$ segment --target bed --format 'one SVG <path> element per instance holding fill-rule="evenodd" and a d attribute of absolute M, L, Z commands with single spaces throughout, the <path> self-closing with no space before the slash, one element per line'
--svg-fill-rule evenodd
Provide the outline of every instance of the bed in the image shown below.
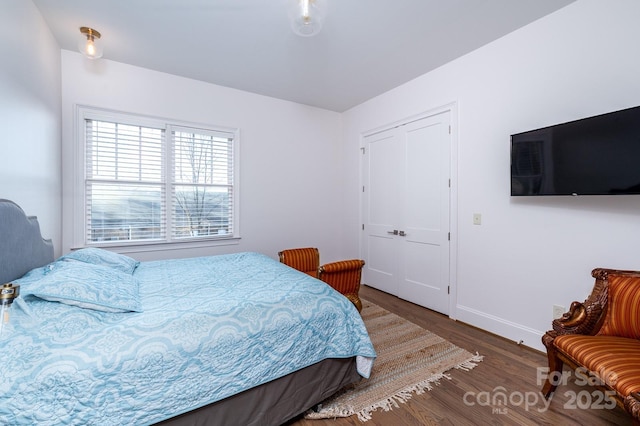
<path fill-rule="evenodd" d="M 20 285 L 20 295 L 11 306 L 9 319 L 0 336 L 0 424 L 201 425 L 278 425 L 317 404 L 346 385 L 368 377 L 376 355 L 361 318 L 351 302 L 325 284 L 259 253 L 240 253 L 216 256 L 143 262 L 105 250 L 90 248 L 79 250 L 54 259 L 51 241 L 43 240 L 36 219 L 27 217 L 19 206 L 8 200 L 0 200 L 0 283 L 11 282 Z"/>

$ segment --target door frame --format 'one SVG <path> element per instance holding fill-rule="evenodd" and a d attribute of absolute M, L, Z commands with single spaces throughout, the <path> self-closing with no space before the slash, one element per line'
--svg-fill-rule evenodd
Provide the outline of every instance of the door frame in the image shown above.
<path fill-rule="evenodd" d="M 364 149 L 366 137 L 406 124 L 443 113 L 450 112 L 451 116 L 451 125 L 450 172 L 449 223 L 450 230 L 449 255 L 449 318 L 457 320 L 457 264 L 458 242 L 458 121 L 458 112 L 457 101 L 447 104 L 368 130 L 360 133 L 359 150 Z M 363 156 L 359 156 L 359 177 L 360 187 L 364 186 L 363 177 Z M 360 190 L 359 205 L 359 217 L 361 224 L 364 215 L 363 206 L 363 194 Z M 364 253 L 362 232 L 358 243 L 360 256 Z"/>

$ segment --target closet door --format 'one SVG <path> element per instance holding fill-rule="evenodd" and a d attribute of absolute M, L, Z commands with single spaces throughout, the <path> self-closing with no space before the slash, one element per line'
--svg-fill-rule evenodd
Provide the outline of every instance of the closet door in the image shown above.
<path fill-rule="evenodd" d="M 445 314 L 449 314 L 449 216 L 450 202 L 449 198 L 450 158 L 450 113 L 444 113 L 414 122 L 403 126 L 405 160 L 403 174 L 404 193 L 401 230 L 406 234 L 397 238 L 400 240 L 399 257 L 399 286 L 397 295 L 402 298 Z"/>
<path fill-rule="evenodd" d="M 401 193 L 402 183 L 402 177 L 398 172 L 398 168 L 403 160 L 402 144 L 399 130 L 395 128 L 369 136 L 365 139 L 363 169 L 364 178 L 363 185 L 363 228 L 364 238 L 362 246 L 365 263 L 363 271 L 363 282 L 383 291 L 396 295 L 398 294 L 397 259 L 395 253 L 397 249 L 398 222 L 399 210 L 403 197 Z"/>
<path fill-rule="evenodd" d="M 363 170 L 363 257 L 366 262 L 363 283 L 445 314 L 449 312 L 449 239 L 450 113 L 447 112 L 411 122 L 365 138 Z"/>

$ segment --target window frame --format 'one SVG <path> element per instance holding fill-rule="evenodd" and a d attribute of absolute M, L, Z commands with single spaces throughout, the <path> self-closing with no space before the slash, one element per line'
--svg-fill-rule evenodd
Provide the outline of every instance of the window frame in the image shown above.
<path fill-rule="evenodd" d="M 87 247 L 97 247 L 114 249 L 122 253 L 146 251 L 168 250 L 238 244 L 240 239 L 240 228 L 239 179 L 240 173 L 239 154 L 240 150 L 239 129 L 215 125 L 189 122 L 117 111 L 83 105 L 76 105 L 73 169 L 74 177 L 72 203 L 73 216 L 72 249 Z M 166 229 L 165 239 L 145 241 L 134 241 L 94 242 L 88 241 L 86 208 L 87 204 L 86 184 L 86 123 L 88 119 L 161 129 L 164 131 L 165 180 L 164 180 L 166 219 L 163 225 Z M 232 198 L 233 213 L 229 216 L 233 224 L 233 233 L 222 235 L 173 238 L 171 228 L 173 220 L 173 200 L 171 187 L 175 184 L 172 169 L 174 161 L 172 130 L 181 131 L 186 129 L 214 133 L 223 133 L 233 135 L 232 156 L 233 169 Z"/>

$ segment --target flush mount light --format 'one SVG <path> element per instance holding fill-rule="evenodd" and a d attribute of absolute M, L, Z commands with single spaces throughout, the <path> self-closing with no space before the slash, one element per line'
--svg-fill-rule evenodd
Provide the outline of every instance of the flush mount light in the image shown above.
<path fill-rule="evenodd" d="M 100 40 L 101 34 L 97 31 L 91 28 L 87 27 L 80 27 L 81 38 L 78 43 L 78 48 L 81 53 L 88 58 L 93 59 L 97 59 L 103 56 L 103 50 L 102 43 Z"/>
<path fill-rule="evenodd" d="M 323 0 L 291 0 L 293 3 L 291 14 L 291 23 L 293 31 L 298 35 L 305 37 L 313 36 L 319 33 L 322 27 L 325 9 Z"/>

